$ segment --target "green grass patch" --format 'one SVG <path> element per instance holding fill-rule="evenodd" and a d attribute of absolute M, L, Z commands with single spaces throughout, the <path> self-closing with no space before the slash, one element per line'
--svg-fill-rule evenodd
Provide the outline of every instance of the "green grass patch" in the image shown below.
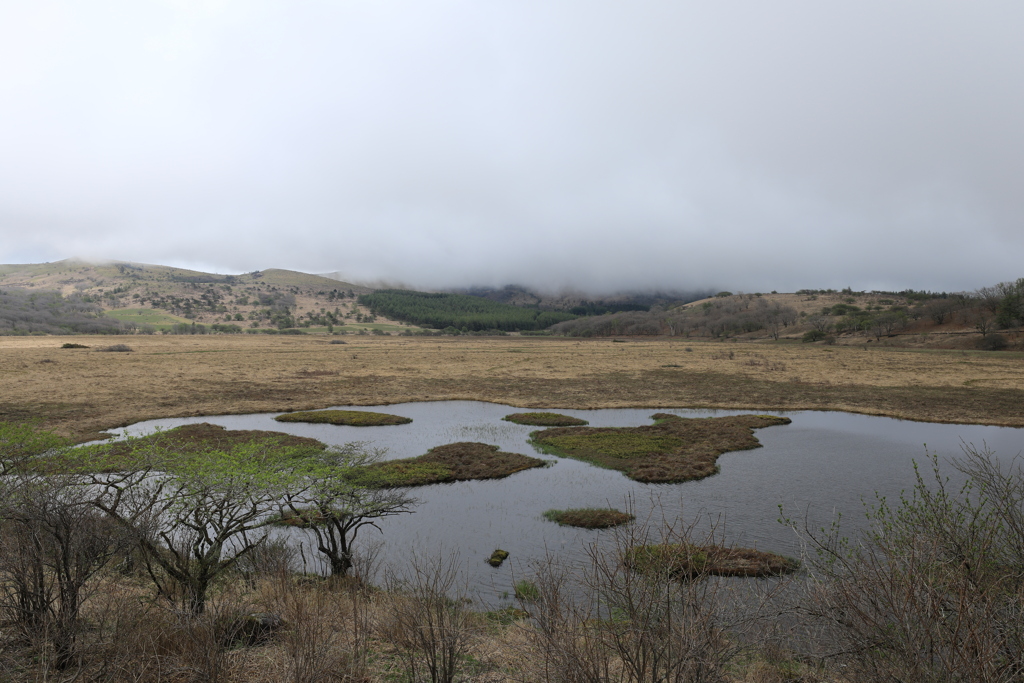
<path fill-rule="evenodd" d="M 665 574 L 680 580 L 694 579 L 706 576 L 741 577 L 761 577 L 782 575 L 797 570 L 800 564 L 796 561 L 777 554 L 745 548 L 733 548 L 716 545 L 703 546 L 681 543 L 677 544 L 658 544 L 638 546 L 627 551 L 623 559 L 624 563 L 629 569 L 642 573 Z"/>
<path fill-rule="evenodd" d="M 541 596 L 539 587 L 532 581 L 524 579 L 514 583 L 514 593 L 517 600 L 528 602 L 535 602 L 539 600 Z"/>
<path fill-rule="evenodd" d="M 459 442 L 436 447 L 419 457 L 385 461 L 373 464 L 352 473 L 351 480 L 354 484 L 371 488 L 382 488 L 419 486 L 446 482 L 503 478 L 523 470 L 547 465 L 544 460 L 519 454 L 503 452 L 496 446 L 475 442 Z"/>
<path fill-rule="evenodd" d="M 517 413 L 506 415 L 501 419 L 522 425 L 553 427 L 562 426 L 584 426 L 589 424 L 588 421 L 569 416 L 551 412 L 530 412 L 526 413 Z"/>
<path fill-rule="evenodd" d="M 326 445 L 315 439 L 262 430 L 228 430 L 221 426 L 200 422 L 128 440 L 89 445 L 68 449 L 57 455 L 37 458 L 32 461 L 33 470 L 49 472 L 105 472 L 128 471 L 147 466 L 168 471 L 186 467 L 213 451 L 228 451 L 257 442 L 262 442 L 298 458 L 324 450 Z"/>
<path fill-rule="evenodd" d="M 106 311 L 103 316 L 126 322 L 154 325 L 159 328 L 165 328 L 180 323 L 190 324 L 194 321 L 167 312 L 159 309 L 143 308 L 121 308 Z"/>
<path fill-rule="evenodd" d="M 509 626 L 516 622 L 529 618 L 529 613 L 524 610 L 510 606 L 490 611 L 484 613 L 485 618 L 490 622 L 496 625 L 503 626 Z"/>
<path fill-rule="evenodd" d="M 631 522 L 635 519 L 634 515 L 608 508 L 582 508 L 580 509 L 556 510 L 548 510 L 542 514 L 545 518 L 560 525 L 591 529 L 601 529 L 614 527 Z"/>
<path fill-rule="evenodd" d="M 302 411 L 282 414 L 274 418 L 278 422 L 295 422 L 355 426 L 381 426 L 407 424 L 412 422 L 411 418 L 388 414 L 368 411 L 338 410 L 324 410 L 320 411 Z"/>
<path fill-rule="evenodd" d="M 623 428 L 559 427 L 535 432 L 530 436 L 534 445 L 545 452 L 586 461 L 599 466 L 622 471 L 632 479 L 647 483 L 674 483 L 704 478 L 718 472 L 717 457 L 726 452 L 757 448 L 761 445 L 753 434 L 753 429 L 791 423 L 789 418 L 766 415 L 744 415 L 716 418 L 685 418 L 661 412 L 652 416 L 655 425 Z"/>

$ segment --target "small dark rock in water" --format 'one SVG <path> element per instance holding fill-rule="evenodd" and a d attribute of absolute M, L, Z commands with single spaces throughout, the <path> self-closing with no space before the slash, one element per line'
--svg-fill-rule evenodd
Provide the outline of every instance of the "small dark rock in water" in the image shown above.
<path fill-rule="evenodd" d="M 509 554 L 506 550 L 496 549 L 488 559 L 487 563 L 494 567 L 498 567 L 502 564 L 504 560 L 508 558 Z"/>

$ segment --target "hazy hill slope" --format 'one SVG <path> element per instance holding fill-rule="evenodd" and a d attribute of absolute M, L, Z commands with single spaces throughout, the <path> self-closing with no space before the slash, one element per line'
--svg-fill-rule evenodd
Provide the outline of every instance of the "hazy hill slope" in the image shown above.
<path fill-rule="evenodd" d="M 474 296 L 448 293 L 431 293 L 406 290 L 379 290 L 373 293 L 360 296 L 358 300 L 375 314 L 436 329 L 451 327 L 473 331 L 492 330 L 514 331 L 519 330 L 538 330 L 574 317 L 568 313 L 542 310 L 538 308 L 518 307 Z"/>
<path fill-rule="evenodd" d="M 370 313 L 355 302 L 356 296 L 373 291 L 365 287 L 316 275 L 281 269 L 271 269 L 236 275 L 215 274 L 167 266 L 123 262 L 89 263 L 75 258 L 52 263 L 0 265 L 0 290 L 41 296 L 48 292 L 51 327 L 55 319 L 87 305 L 91 316 L 108 319 L 102 326 L 111 331 L 118 329 L 117 319 L 122 328 L 128 330 L 184 320 L 205 324 L 231 324 L 238 328 L 263 327 L 292 327 L 307 324 L 343 324 L 347 321 L 363 320 Z M 0 317 L 0 329 L 20 329 L 16 317 L 9 313 Z"/>
<path fill-rule="evenodd" d="M 596 295 L 575 291 L 564 291 L 557 293 L 545 293 L 518 285 L 508 285 L 500 288 L 486 287 L 474 287 L 448 290 L 453 293 L 470 295 L 516 306 L 535 306 L 543 309 L 568 311 L 578 315 L 592 315 L 608 312 L 618 312 L 632 310 L 647 310 L 652 306 L 676 305 L 704 298 L 713 295 L 713 290 L 674 291 L 620 292 L 612 294 Z"/>

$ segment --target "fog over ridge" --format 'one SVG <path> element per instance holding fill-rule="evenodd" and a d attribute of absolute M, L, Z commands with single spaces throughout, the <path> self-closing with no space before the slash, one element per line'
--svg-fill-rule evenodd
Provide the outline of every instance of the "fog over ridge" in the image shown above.
<path fill-rule="evenodd" d="M 1024 250 L 1024 89 L 1024 51 L 1016 35 L 1024 14 L 1019 3 L 864 2 L 845 7 L 791 0 L 769 3 L 729 0 L 709 6 L 659 1 L 632 4 L 568 1 L 477 4 L 458 0 L 288 3 L 281 0 L 168 1 L 75 3 L 43 0 L 0 7 L 0 262 L 50 261 L 73 256 L 169 264 L 228 274 L 273 267 L 316 273 L 338 271 L 353 281 L 390 281 L 429 289 L 519 283 L 547 291 L 681 290 L 699 288 L 790 291 L 803 287 L 969 289 L 1022 276 L 1019 254 Z"/>

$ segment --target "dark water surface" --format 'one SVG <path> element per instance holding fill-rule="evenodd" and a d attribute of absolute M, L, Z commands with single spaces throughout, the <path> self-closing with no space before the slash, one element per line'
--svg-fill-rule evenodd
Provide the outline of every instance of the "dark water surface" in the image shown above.
<path fill-rule="evenodd" d="M 780 503 L 791 517 L 807 517 L 816 525 L 827 524 L 835 513 L 842 513 L 843 528 L 851 534 L 864 525 L 864 502 L 874 503 L 876 494 L 894 499 L 914 485 L 913 460 L 924 463 L 926 450 L 947 459 L 961 455 L 960 442 L 989 447 L 1005 460 L 1024 450 L 1024 429 L 985 426 L 932 424 L 835 412 L 781 412 L 793 423 L 754 431 L 764 448 L 723 454 L 718 460 L 722 473 L 703 480 L 678 484 L 640 484 L 615 471 L 602 469 L 574 460 L 545 455 L 554 466 L 521 472 L 502 480 L 442 484 L 412 489 L 419 501 L 414 514 L 382 520 L 381 533 L 365 529 L 361 541 L 383 542 L 381 561 L 401 565 L 411 549 L 429 553 L 458 551 L 471 585 L 485 602 L 494 603 L 511 588 L 514 578 L 528 575 L 530 563 L 551 551 L 564 559 L 583 561 L 585 544 L 609 542 L 609 532 L 562 528 L 542 518 L 544 510 L 608 505 L 622 509 L 631 501 L 639 518 L 716 526 L 727 543 L 797 556 L 801 550 L 795 533 L 778 523 Z M 388 458 L 417 457 L 432 447 L 458 441 L 477 441 L 498 445 L 502 450 L 536 455 L 526 439 L 535 428 L 501 421 L 503 416 L 523 409 L 481 402 L 453 401 L 359 407 L 413 418 L 412 424 L 380 427 L 355 427 L 274 422 L 279 413 L 152 420 L 116 432 L 140 435 L 189 423 L 208 422 L 232 429 L 263 429 L 316 438 L 331 445 L 357 441 L 388 449 Z M 687 417 L 725 416 L 748 412 L 671 409 L 558 410 L 590 421 L 591 426 L 636 426 L 650 424 L 650 415 L 661 411 Z M 510 559 L 499 569 L 490 568 L 484 561 L 496 547 L 510 551 Z"/>

